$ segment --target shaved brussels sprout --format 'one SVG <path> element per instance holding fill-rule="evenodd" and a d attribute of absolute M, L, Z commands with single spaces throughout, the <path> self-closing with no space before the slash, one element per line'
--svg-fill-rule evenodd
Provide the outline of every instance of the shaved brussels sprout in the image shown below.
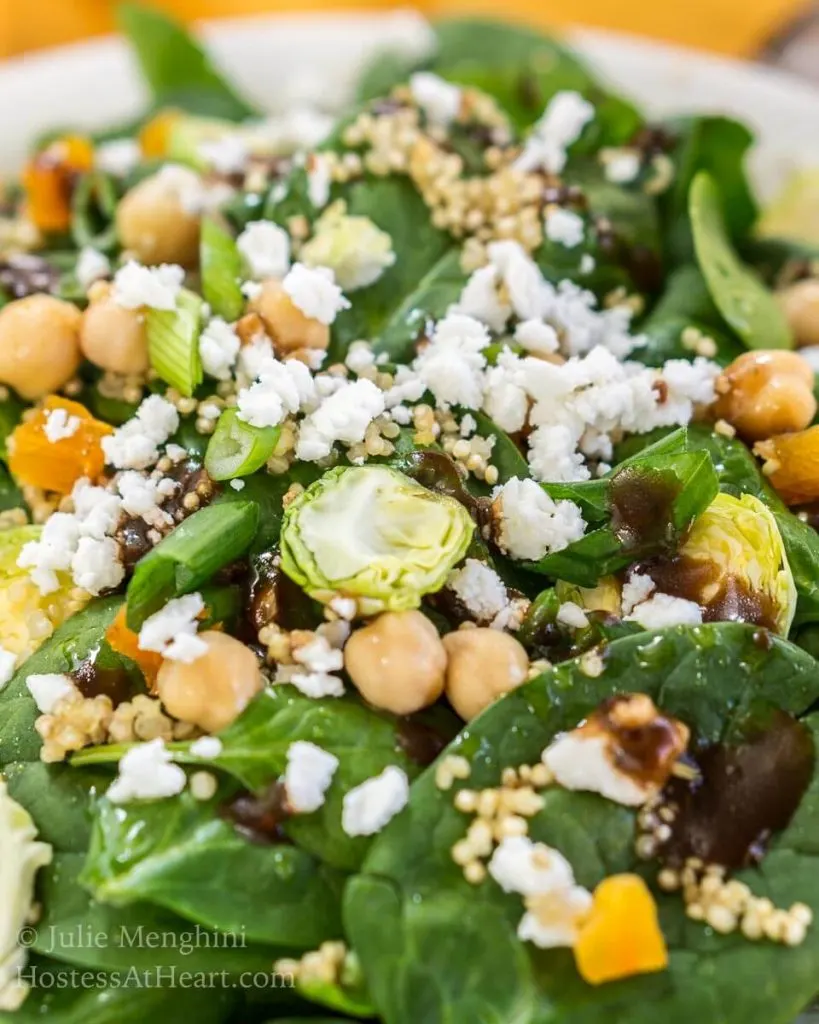
<path fill-rule="evenodd" d="M 452 498 L 430 491 L 396 470 L 381 466 L 333 468 L 295 499 L 286 509 L 281 532 L 282 570 L 316 600 L 325 603 L 340 595 L 355 598 L 362 614 L 418 608 L 423 595 L 443 588 L 451 568 L 465 556 L 475 525 L 465 508 Z"/>
<path fill-rule="evenodd" d="M 695 522 L 687 539 L 680 552 L 681 556 L 692 561 L 710 563 L 713 575 L 703 588 L 699 603 L 708 606 L 718 601 L 726 604 L 726 598 L 737 605 L 752 602 L 767 616 L 780 634 L 787 635 L 795 613 L 797 596 L 795 584 L 775 517 L 767 506 L 749 493 L 737 497 L 721 492 Z"/>
<path fill-rule="evenodd" d="M 559 580 L 554 587 L 561 602 L 574 602 L 587 611 L 601 611 L 619 615 L 621 606 L 621 588 L 616 576 L 603 576 L 598 582 L 597 586 L 593 588 L 584 588 Z"/>

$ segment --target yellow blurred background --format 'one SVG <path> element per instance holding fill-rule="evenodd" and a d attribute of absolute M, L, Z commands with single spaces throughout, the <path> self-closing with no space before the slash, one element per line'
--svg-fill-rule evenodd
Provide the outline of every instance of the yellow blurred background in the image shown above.
<path fill-rule="evenodd" d="M 512 17 L 540 27 L 582 24 L 628 31 L 729 54 L 751 56 L 790 24 L 810 5 L 810 0 L 419 0 L 415 3 L 394 3 L 389 0 L 358 0 L 352 3 L 334 0 L 156 0 L 153 4 L 185 20 L 277 11 L 297 12 L 330 9 L 378 10 L 398 6 L 414 6 L 429 14 L 480 13 Z M 114 0 L 0 0 L 0 56 L 10 56 L 114 30 Z"/>

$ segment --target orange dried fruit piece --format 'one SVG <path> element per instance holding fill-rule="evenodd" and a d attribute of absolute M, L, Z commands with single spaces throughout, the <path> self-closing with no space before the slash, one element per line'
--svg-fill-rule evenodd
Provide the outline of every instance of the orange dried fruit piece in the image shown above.
<path fill-rule="evenodd" d="M 763 473 L 787 505 L 805 504 L 819 500 L 819 426 L 814 426 L 802 431 L 781 434 L 757 443 L 754 448 L 754 453 L 764 460 Z"/>
<path fill-rule="evenodd" d="M 111 624 L 107 629 L 105 637 L 108 643 L 115 651 L 134 662 L 142 672 L 148 689 L 153 693 L 156 688 L 156 679 L 163 660 L 159 653 L 140 649 L 138 645 L 138 634 L 131 630 L 126 623 L 127 610 L 124 605 L 119 611 Z"/>
<path fill-rule="evenodd" d="M 55 140 L 29 160 L 23 172 L 22 181 L 26 196 L 28 215 L 37 228 L 45 232 L 60 232 L 68 229 L 71 222 L 71 200 L 76 176 L 92 169 L 94 162 L 94 151 L 92 143 L 86 137 L 69 135 Z"/>
<path fill-rule="evenodd" d="M 587 983 L 595 985 L 639 974 L 664 970 L 668 964 L 668 954 L 665 940 L 659 925 L 656 902 L 643 879 L 634 874 L 619 874 L 605 879 L 594 891 L 592 908 L 586 920 L 580 927 L 574 950 L 577 969 Z"/>
<path fill-rule="evenodd" d="M 161 110 L 149 121 L 144 125 L 139 134 L 138 139 L 143 157 L 147 159 L 161 158 L 167 156 L 170 148 L 171 137 L 174 129 L 184 115 L 181 111 L 175 108 L 166 108 Z"/>
<path fill-rule="evenodd" d="M 52 394 L 14 430 L 9 440 L 9 468 L 18 482 L 53 492 L 69 494 L 78 479 L 85 476 L 94 482 L 102 473 L 105 461 L 101 443 L 101 438 L 114 432 L 113 428 L 92 416 L 83 405 Z M 51 441 L 49 434 L 57 439 Z"/>

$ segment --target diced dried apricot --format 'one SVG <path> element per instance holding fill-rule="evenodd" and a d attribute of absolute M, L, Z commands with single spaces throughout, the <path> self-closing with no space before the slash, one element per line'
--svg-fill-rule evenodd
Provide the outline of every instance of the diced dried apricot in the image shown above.
<path fill-rule="evenodd" d="M 813 426 L 806 430 L 778 435 L 757 443 L 754 449 L 755 454 L 764 459 L 763 473 L 785 502 L 789 505 L 808 503 L 819 500 L 819 426 Z"/>
<path fill-rule="evenodd" d="M 580 928 L 574 951 L 577 969 L 586 982 L 595 985 L 639 974 L 664 970 L 668 964 L 668 955 L 665 940 L 659 925 L 656 902 L 642 878 L 633 874 L 622 874 L 609 877 L 599 884 L 594 892 L 591 912 Z"/>
<path fill-rule="evenodd" d="M 9 440 L 9 468 L 19 482 L 53 492 L 69 494 L 78 479 L 86 477 L 93 481 L 99 478 L 104 468 L 104 456 L 101 444 L 102 437 L 113 432 L 113 427 L 94 418 L 82 404 L 53 395 L 46 397 L 41 407 L 37 409 L 14 430 Z M 56 440 L 49 439 L 49 432 Z"/>
<path fill-rule="evenodd" d="M 23 171 L 22 180 L 26 195 L 27 213 L 38 229 L 47 232 L 58 232 L 67 230 L 71 221 L 71 201 L 76 175 L 92 170 L 94 159 L 93 145 L 87 138 L 80 136 L 66 136 L 54 141 L 30 160 Z"/>
<path fill-rule="evenodd" d="M 138 634 L 129 629 L 126 623 L 126 609 L 123 605 L 106 632 L 106 639 L 109 645 L 117 652 L 133 661 L 142 671 L 147 687 L 151 692 L 155 692 L 157 675 L 162 664 L 162 656 L 158 653 L 140 649 L 138 645 Z"/>
<path fill-rule="evenodd" d="M 160 111 L 148 122 L 144 125 L 139 134 L 139 143 L 143 156 L 147 159 L 162 158 L 168 154 L 171 133 L 183 115 L 181 111 L 174 108 L 167 108 Z"/>

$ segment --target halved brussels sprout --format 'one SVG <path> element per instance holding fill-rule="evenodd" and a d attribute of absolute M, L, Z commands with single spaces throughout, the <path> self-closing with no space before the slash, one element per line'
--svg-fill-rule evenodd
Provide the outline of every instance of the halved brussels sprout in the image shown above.
<path fill-rule="evenodd" d="M 619 581 L 613 576 L 605 576 L 600 578 L 596 587 L 592 588 L 584 588 L 562 581 L 557 581 L 554 588 L 561 602 L 574 602 L 587 611 L 600 611 L 619 615 L 621 606 L 621 589 Z"/>
<path fill-rule="evenodd" d="M 695 522 L 679 555 L 689 562 L 708 563 L 710 574 L 703 584 L 698 602 L 706 607 L 724 606 L 726 619 L 735 610 L 735 617 L 753 621 L 767 620 L 780 634 L 787 635 L 795 613 L 797 592 L 775 517 L 767 506 L 749 493 L 738 497 L 721 492 Z"/>
<path fill-rule="evenodd" d="M 295 499 L 286 509 L 281 532 L 282 570 L 312 597 L 325 604 L 339 595 L 356 598 L 361 614 L 375 614 L 385 610 L 403 610 L 419 607 L 423 595 L 443 588 L 450 570 L 465 556 L 475 525 L 465 508 L 454 499 L 426 489 L 402 473 L 384 466 L 333 468 Z"/>

